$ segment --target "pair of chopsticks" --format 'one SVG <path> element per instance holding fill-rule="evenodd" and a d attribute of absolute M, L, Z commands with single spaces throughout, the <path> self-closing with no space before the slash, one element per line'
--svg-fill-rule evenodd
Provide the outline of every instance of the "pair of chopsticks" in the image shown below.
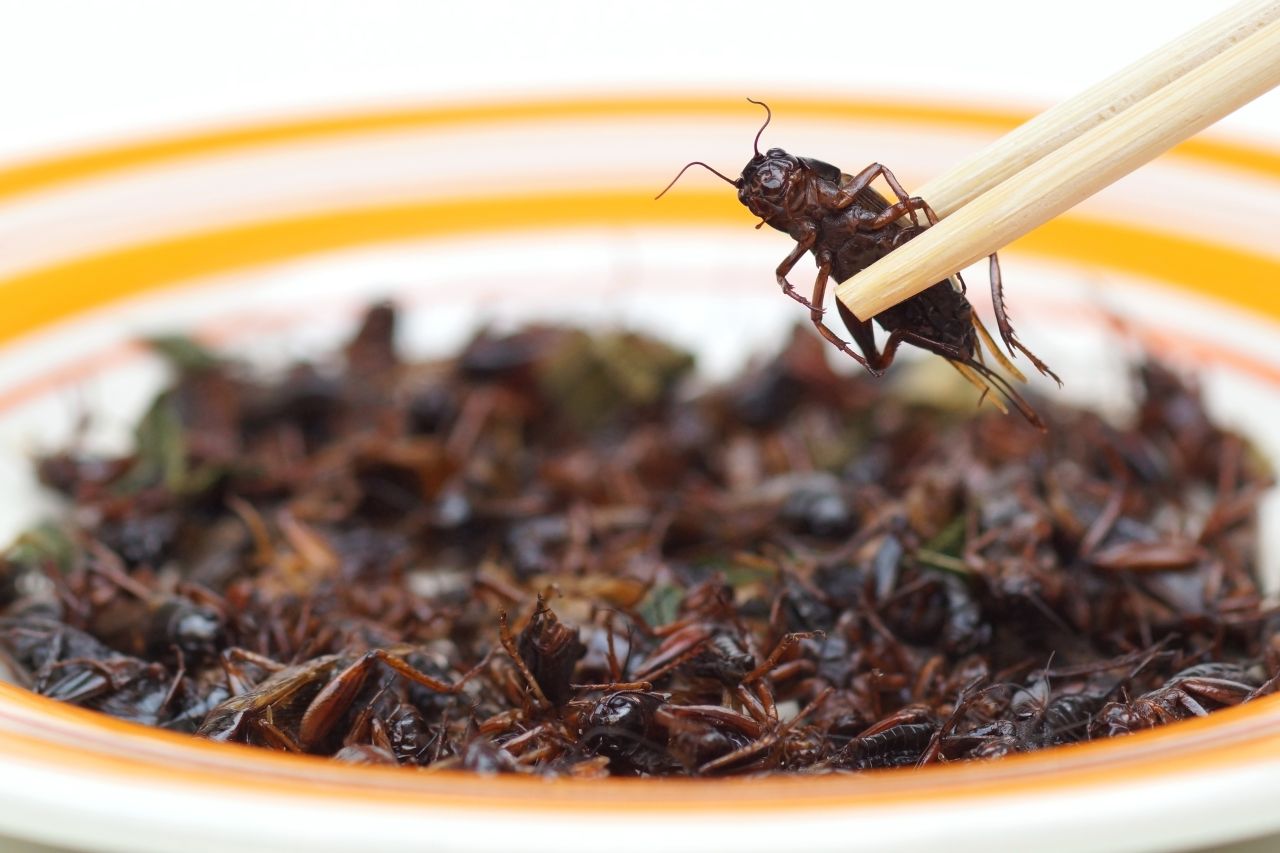
<path fill-rule="evenodd" d="M 1089 197 L 1171 147 L 1280 84 L 1280 0 L 1245 0 L 1092 88 L 1034 118 L 918 191 L 943 221 L 838 286 L 836 297 L 859 318 L 868 319 L 990 254 Z"/>

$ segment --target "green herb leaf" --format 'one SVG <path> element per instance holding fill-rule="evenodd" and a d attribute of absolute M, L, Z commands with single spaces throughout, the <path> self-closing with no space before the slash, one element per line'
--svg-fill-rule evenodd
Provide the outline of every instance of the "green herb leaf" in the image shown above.
<path fill-rule="evenodd" d="M 957 557 L 961 555 L 965 541 L 966 526 L 964 516 L 957 516 L 945 525 L 942 530 L 924 544 L 923 549 L 947 556 Z"/>
<path fill-rule="evenodd" d="M 4 557 L 11 563 L 34 568 L 53 563 L 62 574 L 70 571 L 79 560 L 80 552 L 79 546 L 66 528 L 54 522 L 43 522 L 21 534 L 10 547 Z"/>
<path fill-rule="evenodd" d="M 182 492 L 188 481 L 189 468 L 186 456 L 186 444 L 183 425 L 170 392 L 166 392 L 159 395 L 140 421 L 135 431 L 136 448 L 134 462 L 117 483 L 119 489 L 126 494 L 157 486 L 163 486 L 176 493 Z"/>
<path fill-rule="evenodd" d="M 186 373 L 199 372 L 221 366 L 225 362 L 214 353 L 189 337 L 178 335 L 159 335 L 144 339 L 144 343 L 173 366 L 176 370 Z"/>
<path fill-rule="evenodd" d="M 637 611 L 652 628 L 673 622 L 678 614 L 680 604 L 684 596 L 684 591 L 681 587 L 674 585 L 659 585 L 653 587 L 638 606 Z"/>

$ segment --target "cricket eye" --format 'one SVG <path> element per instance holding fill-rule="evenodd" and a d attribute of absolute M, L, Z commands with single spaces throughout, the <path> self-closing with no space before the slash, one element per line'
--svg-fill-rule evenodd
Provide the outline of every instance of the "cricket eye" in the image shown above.
<path fill-rule="evenodd" d="M 776 191 L 782 188 L 784 183 L 784 178 L 783 171 L 774 165 L 761 171 L 760 180 L 761 187 L 766 190 Z"/>

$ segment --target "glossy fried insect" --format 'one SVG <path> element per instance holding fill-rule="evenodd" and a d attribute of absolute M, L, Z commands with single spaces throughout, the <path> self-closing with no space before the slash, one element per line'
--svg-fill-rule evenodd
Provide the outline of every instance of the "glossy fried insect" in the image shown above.
<path fill-rule="evenodd" d="M 1017 718 L 1019 734 L 1029 746 L 1037 748 L 1087 739 L 1092 720 L 1106 702 L 1109 695 L 1107 691 L 1087 690 L 1060 694 L 1051 698 L 1051 690 L 1047 679 L 1041 677 L 1014 695 L 1011 706 Z"/>
<path fill-rule="evenodd" d="M 647 691 L 623 690 L 608 692 L 590 704 L 586 713 L 582 715 L 579 734 L 584 748 L 609 758 L 611 766 L 621 773 L 654 774 L 674 769 L 674 763 L 667 753 L 668 731 L 656 720 L 656 714 L 667 702 L 663 695 Z"/>
<path fill-rule="evenodd" d="M 876 162 L 852 176 L 821 160 L 796 156 L 776 147 L 761 153 L 757 144 L 772 115 L 763 103 L 748 99 L 764 107 L 768 114 L 755 139 L 755 152 L 736 181 L 698 160 L 685 166 L 667 189 L 692 165 L 701 165 L 738 189 L 738 198 L 761 222 L 789 235 L 796 244 L 776 269 L 776 279 L 784 294 L 808 308 L 812 323 L 825 339 L 877 376 L 892 363 L 901 344 L 909 343 L 947 359 L 966 379 L 986 394 L 993 389 L 1012 404 L 1033 424 L 1043 429 L 1043 422 L 1006 379 L 983 362 L 983 343 L 999 364 L 1017 379 L 1026 381 L 1016 367 L 1002 354 L 965 297 L 965 287 L 959 273 L 873 317 L 890 335 L 882 350 L 877 345 L 870 320 L 859 320 L 839 301 L 836 308 L 860 352 L 856 351 L 825 323 L 823 305 L 829 280 L 844 281 L 919 234 L 937 218 L 925 200 L 908 195 L 890 169 Z M 1061 383 L 1059 377 L 1017 339 L 1006 309 L 998 257 L 992 253 L 989 265 L 993 305 L 999 334 L 1012 355 L 1022 351 L 1040 372 Z M 812 253 L 819 268 L 810 298 L 803 297 L 788 280 L 788 275 L 805 253 Z M 892 204 L 871 186 L 877 178 L 883 178 L 897 197 Z"/>
<path fill-rule="evenodd" d="M 577 632 L 561 623 L 539 595 L 535 611 L 528 625 L 521 633 L 518 640 L 518 654 L 547 699 L 555 706 L 562 706 L 570 696 L 572 675 L 577 661 L 584 656 L 586 649 L 579 639 Z"/>
<path fill-rule="evenodd" d="M 0 618 L 0 674 L 7 669 L 14 669 L 14 675 L 36 692 L 57 700 L 95 709 L 125 719 L 150 725 L 162 725 L 178 709 L 177 684 L 162 665 L 114 652 L 84 632 L 38 615 L 24 618 Z M 12 665 L 4 665 L 4 658 L 12 656 Z"/>
<path fill-rule="evenodd" d="M 330 655 L 316 658 L 304 664 L 282 668 L 255 688 L 227 700 L 211 711 L 196 733 L 214 740 L 249 739 L 293 752 L 307 752 L 320 745 L 350 710 L 355 699 L 379 663 L 398 675 L 437 693 L 457 694 L 478 671 L 478 667 L 451 684 L 415 669 L 392 651 L 376 649 L 358 656 Z"/>
<path fill-rule="evenodd" d="M 1263 681 L 1258 668 L 1214 663 L 1198 665 L 1179 672 L 1159 688 L 1137 697 L 1131 701 L 1113 703 L 1102 709 L 1095 726 L 1099 734 L 1113 735 L 1124 734 L 1195 716 L 1207 716 L 1211 709 L 1239 704 L 1250 698 Z"/>
<path fill-rule="evenodd" d="M 939 729 L 938 721 L 929 709 L 920 707 L 906 707 L 867 728 L 846 746 L 840 759 L 842 764 L 852 769 L 869 769 L 875 767 L 889 767 L 914 765 L 921 759 Z"/>

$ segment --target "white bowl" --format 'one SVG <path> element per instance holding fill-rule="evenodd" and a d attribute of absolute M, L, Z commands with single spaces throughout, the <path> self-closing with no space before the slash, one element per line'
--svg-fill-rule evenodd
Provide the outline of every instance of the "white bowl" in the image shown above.
<path fill-rule="evenodd" d="M 414 355 L 447 351 L 481 322 L 507 323 L 535 317 L 631 324 L 695 349 L 707 373 L 725 375 L 749 354 L 773 347 L 801 316 L 773 283 L 772 269 L 789 248 L 785 236 L 759 230 L 724 183 L 695 171 L 658 203 L 651 198 L 688 159 L 703 159 L 733 174 L 747 158 L 760 115 L 736 98 L 668 98 L 495 104 L 336 116 L 148 141 L 44 161 L 0 174 L 0 475 L 0 540 L 50 508 L 36 489 L 27 459 L 69 439 L 80 411 L 93 413 L 92 443 L 117 448 L 164 374 L 132 340 L 142 334 L 180 329 L 269 365 L 329 349 L 368 300 L 390 296 L 406 307 L 405 346 Z M 133 726 L 0 685 L 0 833 L 54 843 L 116 850 L 209 849 L 555 850 L 587 845 L 615 851 L 691 848 L 750 851 L 854 849 L 1152 849 L 1222 842 L 1280 830 L 1271 794 L 1280 780 L 1280 697 L 1152 732 L 994 762 L 836 778 L 556 781 L 361 768 L 197 740 Z M 1280 155 L 1235 144 L 1189 143 L 1003 253 L 1010 305 L 1022 336 L 1063 374 L 1069 396 L 1109 408 L 1126 406 L 1124 362 L 1135 341 L 1201 371 L 1212 410 L 1280 459 L 1280 251 L 1273 238 L 1280 215 Z M 929 105 L 795 100 L 777 103 L 764 142 L 851 168 L 885 160 L 909 188 L 1016 123 L 1018 115 Z M 1223 211 L 1206 221 L 1185 214 L 1190 209 Z M 1266 542 L 1280 530 L 1268 507 Z"/>

